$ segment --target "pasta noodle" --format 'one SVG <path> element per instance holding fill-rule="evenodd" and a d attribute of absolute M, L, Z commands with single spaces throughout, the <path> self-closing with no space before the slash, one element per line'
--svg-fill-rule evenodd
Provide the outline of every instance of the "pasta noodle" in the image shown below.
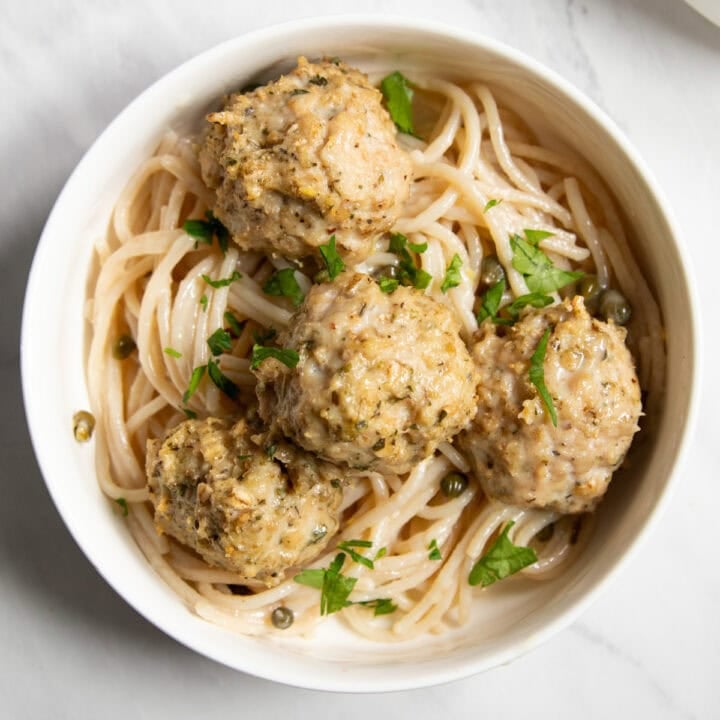
<path fill-rule="evenodd" d="M 252 588 L 252 594 L 233 594 L 241 582 L 232 572 L 208 566 L 187 548 L 155 531 L 144 471 L 145 443 L 185 419 L 181 407 L 192 369 L 209 361 L 208 336 L 222 325 L 226 311 L 247 322 L 231 353 L 220 356 L 221 372 L 250 394 L 256 381 L 248 366 L 253 329 L 286 327 L 292 316 L 280 301 L 261 292 L 269 273 L 289 263 L 231 247 L 224 256 L 216 247 L 198 244 L 181 229 L 186 218 L 202 217 L 213 201 L 202 180 L 190 139 L 168 132 L 154 155 L 142 164 L 117 201 L 108 235 L 97 243 L 97 271 L 86 310 L 93 332 L 86 368 L 92 409 L 96 419 L 96 467 L 101 488 L 108 497 L 129 502 L 128 528 L 154 569 L 198 616 L 239 632 L 254 635 L 278 632 L 269 621 L 270 612 L 282 602 L 292 606 L 296 621 L 282 633 L 305 635 L 320 621 L 318 591 L 288 579 L 272 589 Z M 436 279 L 427 291 L 451 307 L 461 320 L 466 341 L 477 331 L 476 300 L 483 254 L 491 250 L 502 261 L 513 294 L 528 293 L 524 277 L 513 268 L 509 236 L 531 226 L 554 233 L 540 245 L 559 267 L 593 269 L 604 287 L 612 280 L 634 304 L 629 340 L 639 364 L 641 382 L 651 409 L 663 385 L 664 355 L 659 310 L 634 261 L 618 215 L 603 184 L 580 159 L 538 146 L 531 132 L 495 102 L 491 89 L 477 82 L 465 87 L 432 77 L 416 77 L 413 83 L 443 108 L 427 143 L 411 136 L 400 136 L 413 163 L 414 177 L 410 199 L 395 229 L 414 243 L 428 243 L 421 265 Z M 439 493 L 440 480 L 451 469 L 468 472 L 470 463 L 452 443 L 442 443 L 437 454 L 419 463 L 406 478 L 352 470 L 352 485 L 346 490 L 339 541 L 364 536 L 372 541 L 367 557 L 386 549 L 372 569 L 354 564 L 349 572 L 358 578 L 352 597 L 356 601 L 390 598 L 399 610 L 379 619 L 360 604 L 345 609 L 339 617 L 360 635 L 382 642 L 405 640 L 468 621 L 477 591 L 466 583 L 472 565 L 507 521 L 514 520 L 514 541 L 538 548 L 539 562 L 523 571 L 525 577 L 550 578 L 575 554 L 573 520 L 549 511 L 519 509 L 488 500 L 474 481 L 460 497 L 449 499 Z M 204 382 L 187 404 L 199 416 L 233 416 L 234 406 L 212 383 Z M 111 357 L 113 340 L 126 331 L 136 339 L 138 353 L 121 363 Z M 455 253 L 462 259 L 461 284 L 442 295 L 439 281 Z M 384 246 L 355 269 L 366 273 L 398 261 Z M 201 277 L 226 278 L 236 269 L 243 277 L 227 287 L 212 288 Z M 335 553 L 331 549 L 313 562 L 312 567 L 326 567 Z M 549 542 L 539 542 L 537 534 L 552 524 L 555 530 Z M 443 559 L 429 559 L 428 545 L 435 539 Z M 297 271 L 298 281 L 305 292 L 313 281 Z"/>

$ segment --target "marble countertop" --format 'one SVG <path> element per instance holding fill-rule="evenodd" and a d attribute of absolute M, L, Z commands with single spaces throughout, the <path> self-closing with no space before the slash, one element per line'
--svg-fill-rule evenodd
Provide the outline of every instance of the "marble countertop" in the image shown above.
<path fill-rule="evenodd" d="M 360 5 L 343 0 L 305 0 L 301 4 L 270 0 L 251 7 L 236 0 L 203 3 L 174 0 L 131 2 L 48 0 L 24 3 L 3 1 L 0 27 L 1 177 L 5 200 L 0 206 L 0 263 L 5 300 L 0 306 L 0 367 L 8 380 L 0 420 L 3 491 L 0 512 L 0 716 L 11 718 L 149 718 L 232 717 L 252 712 L 252 717 L 414 717 L 544 717 L 582 719 L 614 717 L 720 718 L 720 697 L 716 676 L 720 668 L 720 574 L 714 553 L 720 492 L 720 446 L 713 409 L 720 403 L 720 385 L 712 382 L 720 347 L 716 310 L 720 241 L 718 230 L 720 139 L 720 31 L 679 0 L 512 0 L 498 1 L 370 0 Z M 19 381 L 19 329 L 22 298 L 33 251 L 48 212 L 71 170 L 104 127 L 137 93 L 180 62 L 225 39 L 262 26 L 302 16 L 361 10 L 435 19 L 505 41 L 550 66 L 585 92 L 615 119 L 644 156 L 671 202 L 694 266 L 704 317 L 705 381 L 699 420 L 687 468 L 657 529 L 615 581 L 580 620 L 538 650 L 508 666 L 446 686 L 389 695 L 330 695 L 280 686 L 234 672 L 201 657 L 170 640 L 130 609 L 98 576 L 71 539 L 49 499 L 35 462 L 24 422 Z"/>

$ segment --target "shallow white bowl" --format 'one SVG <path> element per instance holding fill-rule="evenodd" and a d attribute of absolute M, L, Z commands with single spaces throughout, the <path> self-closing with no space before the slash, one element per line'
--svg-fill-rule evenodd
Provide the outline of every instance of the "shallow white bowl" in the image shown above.
<path fill-rule="evenodd" d="M 194 650 L 234 668 L 288 684 L 337 691 L 379 691 L 427 686 L 466 676 L 512 660 L 571 623 L 618 570 L 648 530 L 664 502 L 683 449 L 696 396 L 696 317 L 682 249 L 667 213 L 667 205 L 639 157 L 611 121 L 568 83 L 523 55 L 486 38 L 419 22 L 362 17 L 336 17 L 296 22 L 256 32 L 225 43 L 184 64 L 151 87 L 126 108 L 93 145 L 67 183 L 50 216 L 37 249 L 26 296 L 22 338 L 23 391 L 33 443 L 47 486 L 66 524 L 89 559 L 118 593 L 155 625 Z M 555 580 L 539 583 L 520 579 L 485 590 L 474 621 L 456 634 L 388 647 L 355 638 L 334 622 L 322 628 L 315 639 L 289 641 L 246 638 L 215 627 L 191 614 L 148 565 L 110 504 L 101 494 L 94 476 L 92 444 L 76 444 L 70 431 L 73 412 L 88 406 L 84 375 L 85 328 L 82 317 L 86 278 L 94 239 L 105 231 L 115 199 L 141 160 L 150 154 L 166 128 L 197 128 L 203 113 L 226 91 L 240 87 L 258 76 L 269 77 L 292 65 L 298 54 L 339 56 L 366 69 L 431 69 L 439 75 L 482 79 L 521 97 L 527 117 L 541 116 L 560 136 L 593 163 L 615 194 L 635 233 L 637 254 L 659 300 L 667 326 L 669 383 L 663 413 L 654 435 L 635 456 L 634 470 L 614 486 L 600 509 L 592 538 L 580 561 Z"/>

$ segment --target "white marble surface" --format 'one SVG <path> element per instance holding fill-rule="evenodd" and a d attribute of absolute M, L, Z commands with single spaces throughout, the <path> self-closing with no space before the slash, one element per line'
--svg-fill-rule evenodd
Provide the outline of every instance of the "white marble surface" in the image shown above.
<path fill-rule="evenodd" d="M 718 226 L 720 143 L 720 32 L 679 0 L 505 0 L 465 2 L 424 0 L 353 3 L 343 0 L 246 3 L 236 0 L 208 3 L 171 0 L 147 2 L 13 1 L 0 2 L 0 175 L 4 200 L 0 205 L 0 263 L 4 300 L 0 305 L 0 367 L 6 380 L 0 424 L 3 493 L 0 499 L 0 716 L 11 718 L 101 718 L 275 717 L 448 717 L 646 718 L 720 718 L 720 612 L 720 587 L 715 534 L 720 496 L 720 446 L 713 410 L 720 402 L 720 389 L 714 380 L 720 349 L 716 312 L 720 238 Z M 361 10 L 435 19 L 487 34 L 515 46 L 560 72 L 611 114 L 643 154 L 670 199 L 695 267 L 704 314 L 706 372 L 701 412 L 690 460 L 670 508 L 654 534 L 616 581 L 581 620 L 540 649 L 506 667 L 443 687 L 383 696 L 331 695 L 282 687 L 233 672 L 193 654 L 151 627 L 106 586 L 71 540 L 48 497 L 35 463 L 23 421 L 18 372 L 18 336 L 22 297 L 33 249 L 50 207 L 74 165 L 112 117 L 143 88 L 183 60 L 220 41 L 258 27 L 301 16 Z"/>

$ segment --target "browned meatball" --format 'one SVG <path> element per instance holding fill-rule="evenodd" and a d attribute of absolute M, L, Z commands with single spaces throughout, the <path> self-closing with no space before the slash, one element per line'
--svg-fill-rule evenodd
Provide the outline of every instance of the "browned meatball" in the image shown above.
<path fill-rule="evenodd" d="M 470 455 L 480 482 L 487 495 L 508 504 L 552 509 L 562 513 L 577 513 L 592 510 L 603 496 L 614 472 L 620 465 L 632 441 L 641 412 L 640 390 L 631 354 L 624 343 L 626 332 L 623 328 L 594 319 L 587 312 L 580 296 L 540 311 L 529 311 L 506 333 L 487 321 L 477 333 L 473 356 L 480 374 L 478 411 L 471 427 L 461 436 L 460 444 Z M 540 397 L 529 377 L 530 360 L 547 327 L 551 328 L 544 361 L 544 379 L 557 413 L 557 428 L 553 425 Z"/>
<path fill-rule="evenodd" d="M 149 488 L 157 527 L 198 552 L 209 564 L 239 573 L 246 581 L 255 581 L 270 586 L 280 582 L 288 568 L 311 560 L 319 554 L 337 530 L 342 492 L 340 476 L 334 467 L 286 444 L 280 444 L 270 452 L 251 441 L 251 433 L 245 421 L 233 422 L 214 418 L 189 420 L 169 431 L 164 439 L 148 441 L 146 465 Z"/>
<path fill-rule="evenodd" d="M 477 376 L 469 354 L 459 334 L 460 323 L 444 305 L 414 289 L 400 286 L 393 294 L 384 294 L 369 276 L 349 273 L 340 274 L 332 283 L 313 286 L 303 306 L 277 342 L 284 347 L 295 349 L 301 358 L 294 370 L 273 359 L 264 361 L 257 372 L 260 412 L 265 421 L 276 423 L 283 433 L 305 448 L 330 461 L 391 473 L 404 473 L 467 425 L 475 413 Z"/>
<path fill-rule="evenodd" d="M 407 154 L 397 146 L 395 128 L 386 110 L 381 105 L 381 92 L 369 85 L 366 75 L 339 62 L 310 63 L 302 56 L 293 72 L 249 93 L 229 95 L 222 111 L 209 114 L 210 127 L 199 155 L 203 177 L 209 188 L 216 190 L 215 214 L 223 221 L 240 247 L 300 258 L 311 255 L 335 233 L 339 252 L 357 262 L 371 253 L 376 236 L 392 227 L 409 192 L 411 165 Z"/>

